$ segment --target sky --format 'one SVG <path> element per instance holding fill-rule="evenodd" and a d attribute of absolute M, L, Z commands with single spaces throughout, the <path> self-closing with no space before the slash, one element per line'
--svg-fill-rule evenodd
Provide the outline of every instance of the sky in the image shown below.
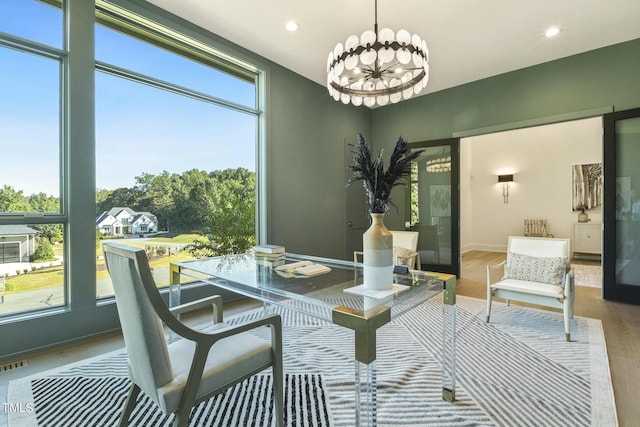
<path fill-rule="evenodd" d="M 96 71 L 96 185 L 99 190 L 134 186 L 136 177 L 144 173 L 159 174 L 165 171 L 180 174 L 193 168 L 208 171 L 241 167 L 255 171 L 255 148 L 256 120 L 254 116 L 236 112 Z M 60 119 L 58 62 L 0 47 L 0 154 L 3 160 L 0 169 L 0 188 L 8 184 L 27 195 L 41 192 L 59 197 Z M 105 28 L 96 26 L 96 60 L 111 64 L 244 105 L 254 106 L 255 89 L 253 85 Z M 35 0 L 1 0 L 0 31 L 62 49 L 62 12 Z"/>

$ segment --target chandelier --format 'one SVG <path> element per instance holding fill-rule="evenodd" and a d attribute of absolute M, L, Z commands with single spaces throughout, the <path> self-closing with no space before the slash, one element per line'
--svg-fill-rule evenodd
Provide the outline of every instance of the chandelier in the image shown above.
<path fill-rule="evenodd" d="M 428 57 L 428 49 L 425 41 L 416 34 L 412 35 L 403 28 L 396 33 L 387 27 L 378 32 L 377 13 L 377 0 L 375 0 L 375 16 L 374 31 L 365 31 L 361 36 L 351 35 L 344 44 L 340 43 L 329 53 L 327 63 L 327 87 L 331 96 L 337 101 L 339 100 L 346 104 L 373 106 L 377 104 L 381 106 L 391 103 L 396 103 L 403 99 L 409 99 L 415 94 L 419 94 L 427 84 L 429 72 Z"/>
<path fill-rule="evenodd" d="M 434 173 L 447 172 L 451 171 L 451 156 L 450 156 L 440 158 L 428 160 L 426 163 L 426 172 L 430 173 Z"/>

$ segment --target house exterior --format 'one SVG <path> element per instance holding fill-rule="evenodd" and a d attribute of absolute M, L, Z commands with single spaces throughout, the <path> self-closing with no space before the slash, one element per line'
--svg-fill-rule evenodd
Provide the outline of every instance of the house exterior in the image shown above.
<path fill-rule="evenodd" d="M 32 228 L 22 225 L 0 225 L 0 264 L 23 262 L 30 262 L 36 245 L 36 236 L 39 232 Z"/>
<path fill-rule="evenodd" d="M 127 207 L 115 207 L 110 210 L 104 212 L 97 217 L 96 222 L 96 226 L 103 235 L 116 236 L 123 235 L 152 233 L 158 231 L 158 220 L 156 216 L 149 212 L 136 212 Z"/>

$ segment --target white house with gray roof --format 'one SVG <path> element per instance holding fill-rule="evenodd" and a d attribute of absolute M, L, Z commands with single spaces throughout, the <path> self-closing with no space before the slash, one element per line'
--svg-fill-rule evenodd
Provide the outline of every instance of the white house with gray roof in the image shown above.
<path fill-rule="evenodd" d="M 0 264 L 23 262 L 30 262 L 36 245 L 36 236 L 39 231 L 24 225 L 0 225 Z"/>
<path fill-rule="evenodd" d="M 136 212 L 127 207 L 114 207 L 98 216 L 96 220 L 96 226 L 100 231 L 104 235 L 116 236 L 120 235 L 141 234 L 153 233 L 158 231 L 158 220 L 156 216 L 149 212 Z"/>

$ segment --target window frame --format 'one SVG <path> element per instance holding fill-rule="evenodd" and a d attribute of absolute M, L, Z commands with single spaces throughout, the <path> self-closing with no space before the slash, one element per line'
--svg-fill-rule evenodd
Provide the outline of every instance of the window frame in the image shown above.
<path fill-rule="evenodd" d="M 217 68 L 230 65 L 250 72 L 255 84 L 256 96 L 256 210 L 256 236 L 259 242 L 264 241 L 266 234 L 266 164 L 265 136 L 268 128 L 265 110 L 268 89 L 270 64 L 251 53 L 193 24 L 181 20 L 152 4 L 127 0 L 42 0 L 62 8 L 64 23 L 63 50 L 58 50 L 2 33 L 0 38 L 3 46 L 18 44 L 53 55 L 64 54 L 61 77 L 61 170 L 60 213 L 33 217 L 22 215 L 0 216 L 0 224 L 62 224 L 64 228 L 64 258 L 66 307 L 0 320 L 0 336 L 4 337 L 0 360 L 8 359 L 40 349 L 81 340 L 119 329 L 117 311 L 113 299 L 96 300 L 95 243 L 95 163 L 85 159 L 95 159 L 95 107 L 94 100 L 96 71 L 94 41 L 95 24 L 111 18 L 114 10 L 130 19 L 141 19 L 153 24 L 155 29 L 164 28 L 174 32 L 179 38 L 190 38 L 202 48 L 193 55 L 210 59 L 215 56 L 220 61 Z M 185 300 L 202 297 L 212 290 L 199 288 L 183 292 Z"/>

